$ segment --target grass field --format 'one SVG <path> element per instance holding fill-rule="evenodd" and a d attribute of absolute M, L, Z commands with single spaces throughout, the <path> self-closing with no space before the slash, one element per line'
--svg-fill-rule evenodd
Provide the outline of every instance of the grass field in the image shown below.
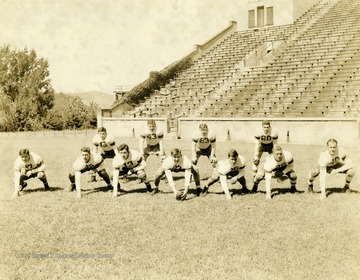
<path fill-rule="evenodd" d="M 271 201 L 265 200 L 264 183 L 260 184 L 258 194 L 240 195 L 235 189 L 232 201 L 226 201 L 218 183 L 210 189 L 210 194 L 203 198 L 196 197 L 192 192 L 184 202 L 176 201 L 163 180 L 160 186 L 162 192 L 154 196 L 146 195 L 144 186 L 134 180 L 122 185 L 121 195 L 115 199 L 111 199 L 111 192 L 106 190 L 104 182 L 87 183 L 88 176 L 83 176 L 83 197 L 79 199 L 64 189 L 70 184 L 67 177 L 72 163 L 79 154 L 82 146 L 91 144 L 91 137 L 31 136 L 23 137 L 4 135 L 0 137 L 1 149 L 1 190 L 0 194 L 1 226 L 1 244 L 0 279 L 360 279 L 360 157 L 359 150 L 354 147 L 345 147 L 355 164 L 357 173 L 351 185 L 353 193 L 342 193 L 344 178 L 341 174 L 328 179 L 328 198 L 324 201 L 319 201 L 319 193 L 306 194 L 306 183 L 309 170 L 316 161 L 323 146 L 282 145 L 284 149 L 293 153 L 298 180 L 298 193 L 292 194 L 285 191 L 289 186 L 288 180 L 281 185 L 272 181 L 274 197 Z M 42 156 L 47 166 L 47 175 L 52 191 L 44 192 L 39 181 L 31 180 L 22 195 L 14 200 L 10 199 L 13 189 L 13 164 L 19 149 L 26 147 Z M 253 143 L 218 142 L 218 159 L 225 157 L 228 150 L 234 148 L 247 158 L 246 180 L 251 188 L 251 161 L 253 150 Z M 165 141 L 166 151 L 178 146 L 186 155 L 190 155 L 190 142 L 179 140 Z M 211 165 L 202 157 L 199 164 L 202 179 L 211 175 Z M 148 161 L 148 175 L 152 180 L 154 172 L 160 164 L 158 158 L 150 157 Z M 116 139 L 118 144 L 125 142 L 137 150 L 137 139 Z M 182 187 L 183 180 L 176 180 L 177 187 Z M 318 178 L 313 189 L 319 192 Z M 230 188 L 240 189 L 238 184 Z M 110 172 L 110 162 L 106 162 Z M 193 182 L 190 189 L 195 190 Z"/>

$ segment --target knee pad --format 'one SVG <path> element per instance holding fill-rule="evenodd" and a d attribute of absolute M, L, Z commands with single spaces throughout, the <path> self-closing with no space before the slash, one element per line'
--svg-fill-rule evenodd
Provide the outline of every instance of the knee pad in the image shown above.
<path fill-rule="evenodd" d="M 355 176 L 355 172 L 354 169 L 349 169 L 346 173 L 347 176 L 351 177 Z"/>
<path fill-rule="evenodd" d="M 45 173 L 43 172 L 38 172 L 37 174 L 37 178 L 40 179 L 44 178 L 45 177 Z"/>
<path fill-rule="evenodd" d="M 260 162 L 260 160 L 258 159 L 254 159 L 254 161 L 253 162 L 255 166 L 258 166 Z"/>
<path fill-rule="evenodd" d="M 317 171 L 313 171 L 310 173 L 310 177 L 314 178 L 318 176 L 318 175 L 321 173 Z"/>
<path fill-rule="evenodd" d="M 142 181 L 142 182 L 146 180 L 147 177 L 145 171 L 143 170 L 139 170 L 137 173 L 138 178 Z"/>
<path fill-rule="evenodd" d="M 297 176 L 295 172 L 291 172 L 288 176 L 291 181 L 293 181 L 297 179 Z"/>
<path fill-rule="evenodd" d="M 264 179 L 265 175 L 261 174 L 257 174 L 254 178 L 254 182 L 258 182 L 257 183 Z"/>

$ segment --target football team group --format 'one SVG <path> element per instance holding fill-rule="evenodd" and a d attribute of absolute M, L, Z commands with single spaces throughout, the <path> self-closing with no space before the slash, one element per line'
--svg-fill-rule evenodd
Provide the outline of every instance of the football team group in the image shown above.
<path fill-rule="evenodd" d="M 96 181 L 96 173 L 106 182 L 108 188 L 113 190 L 112 197 L 116 198 L 121 187 L 119 178 L 126 178 L 130 176 L 135 176 L 146 186 L 147 192 L 153 195 L 159 192 L 160 181 L 164 177 L 171 188 L 177 200 L 185 200 L 188 194 L 192 176 L 195 183 L 197 196 L 206 196 L 210 186 L 219 181 L 227 200 L 232 199 L 227 182 L 240 183 L 242 194 L 257 192 L 260 181 L 265 180 L 266 199 L 271 199 L 271 179 L 275 178 L 280 182 L 288 179 L 290 183 L 290 192 L 296 192 L 297 175 L 294 170 L 294 160 L 291 153 L 282 149 L 277 143 L 278 134 L 272 130 L 271 123 L 265 119 L 262 123 L 262 131 L 255 136 L 255 147 L 252 167 L 253 171 L 253 186 L 251 191 L 247 186 L 244 174 L 245 166 L 245 158 L 233 149 L 228 151 L 227 158 L 218 161 L 216 157 L 216 136 L 205 123 L 201 123 L 192 138 L 191 160 L 176 148 L 172 150 L 169 156 L 165 155 L 163 144 L 164 133 L 157 126 L 155 120 L 149 120 L 145 132 L 140 134 L 139 148 L 140 152 L 129 148 L 127 144 L 116 145 L 114 136 L 107 132 L 106 128 L 100 127 L 92 140 L 94 146 L 92 151 L 89 146 L 81 148 L 81 154 L 74 162 L 69 177 L 70 182 L 69 191 L 76 190 L 76 197 L 81 198 L 81 175 L 86 172 L 90 173 L 90 181 Z M 345 149 L 339 146 L 335 139 L 329 139 L 325 150 L 321 152 L 318 161 L 309 173 L 308 182 L 308 192 L 313 192 L 313 181 L 319 175 L 320 187 L 320 199 L 326 199 L 326 188 L 325 184 L 326 174 L 333 174 L 341 173 L 346 175 L 345 180 L 344 191 L 350 192 L 349 185 L 355 173 L 351 159 L 347 155 Z M 20 149 L 19 155 L 14 164 L 14 174 L 15 190 L 12 197 L 17 197 L 27 185 L 27 180 L 31 178 L 38 178 L 44 185 L 45 190 L 50 190 L 45 171 L 45 164 L 40 156 L 26 149 Z M 199 170 L 197 164 L 200 156 L 207 156 L 213 168 L 213 172 L 203 188 L 201 188 Z M 146 161 L 150 155 L 157 155 L 161 160 L 161 167 L 155 172 L 153 188 L 145 171 Z M 172 172 L 184 172 L 184 188 L 177 191 Z M 110 177 L 103 162 L 107 159 L 112 159 L 113 172 Z M 269 154 L 261 165 L 261 157 L 264 152 Z"/>

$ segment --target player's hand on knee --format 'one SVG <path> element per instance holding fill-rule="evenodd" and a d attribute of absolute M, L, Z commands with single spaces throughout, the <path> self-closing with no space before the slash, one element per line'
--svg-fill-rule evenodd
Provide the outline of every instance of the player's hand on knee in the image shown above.
<path fill-rule="evenodd" d="M 338 173 L 339 173 L 338 169 L 332 169 L 330 173 L 330 175 L 334 175 Z"/>
<path fill-rule="evenodd" d="M 232 177 L 230 180 L 231 184 L 235 184 L 238 180 L 238 177 L 236 176 Z"/>

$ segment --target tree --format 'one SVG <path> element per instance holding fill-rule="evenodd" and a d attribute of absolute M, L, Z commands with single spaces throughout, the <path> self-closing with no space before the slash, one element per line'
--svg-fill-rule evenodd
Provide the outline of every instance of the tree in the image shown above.
<path fill-rule="evenodd" d="M 51 81 L 49 78 L 49 66 L 48 61 L 42 58 L 38 58 L 35 51 L 26 49 L 20 51 L 10 49 L 9 44 L 0 48 L 0 93 L 8 99 L 15 107 L 14 121 L 16 130 L 34 130 L 41 129 L 48 110 L 53 107 L 54 95 L 54 91 L 51 85 Z"/>

